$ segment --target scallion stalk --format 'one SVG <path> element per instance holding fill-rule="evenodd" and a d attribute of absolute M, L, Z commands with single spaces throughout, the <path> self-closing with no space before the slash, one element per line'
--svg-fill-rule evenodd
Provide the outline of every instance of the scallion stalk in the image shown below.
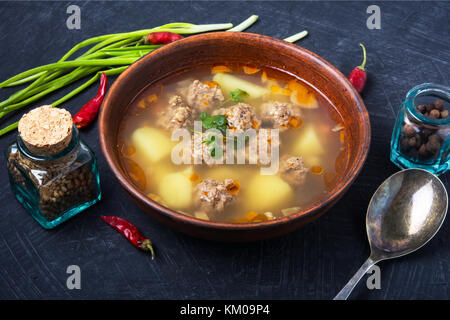
<path fill-rule="evenodd" d="M 309 33 L 305 30 L 293 35 L 289 37 L 284 39 L 284 41 L 288 42 L 293 43 L 307 36 L 308 34 Z"/>
<path fill-rule="evenodd" d="M 165 31 L 180 34 L 191 34 L 222 30 L 235 31 L 241 31 L 247 28 L 257 20 L 258 16 L 252 16 L 234 28 L 231 23 L 198 25 L 178 22 L 166 24 L 158 27 L 130 32 L 104 35 L 90 38 L 83 41 L 73 47 L 66 53 L 57 62 L 30 69 L 14 76 L 0 83 L 0 88 L 22 85 L 32 81 L 28 86 L 16 92 L 0 103 L 0 118 L 41 98 L 82 78 L 95 73 L 90 79 L 55 102 L 51 105 L 57 106 L 73 97 L 94 83 L 104 71 L 108 75 L 116 75 L 121 73 L 133 62 L 163 45 L 140 45 L 132 46 L 145 35 L 154 32 L 161 32 Z M 0 136 L 18 127 L 18 121 L 0 130 Z M 92 46 L 73 60 L 66 61 L 73 55 L 80 50 Z M 108 69 L 100 70 L 107 66 Z"/>
<path fill-rule="evenodd" d="M 232 28 L 227 30 L 227 31 L 234 32 L 240 32 L 248 28 L 252 25 L 258 20 L 258 16 L 256 15 L 252 15 L 240 24 Z"/>

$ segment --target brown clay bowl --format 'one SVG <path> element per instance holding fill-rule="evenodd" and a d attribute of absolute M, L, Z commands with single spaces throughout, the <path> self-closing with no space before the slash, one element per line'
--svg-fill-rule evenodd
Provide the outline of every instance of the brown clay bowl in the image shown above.
<path fill-rule="evenodd" d="M 361 98 L 346 77 L 330 64 L 318 56 L 298 46 L 270 37 L 242 32 L 219 32 L 192 36 L 165 46 L 147 55 L 126 69 L 110 88 L 104 102 L 99 121 L 99 138 L 103 154 L 109 166 L 121 185 L 142 210 L 161 223 L 187 234 L 206 239 L 231 242 L 253 241 L 277 236 L 290 232 L 315 220 L 327 211 L 339 200 L 354 181 L 364 164 L 370 144 L 370 125 L 368 113 Z M 118 157 L 117 142 L 118 128 L 126 107 L 139 92 L 149 84 L 170 74 L 201 64 L 232 62 L 250 63 L 278 68 L 299 76 L 324 93 L 342 115 L 346 129 L 346 136 L 349 142 L 348 155 L 348 162 L 344 172 L 330 192 L 307 208 L 297 213 L 278 219 L 260 223 L 238 224 L 204 221 L 175 212 L 148 198 L 134 186 L 122 168 Z"/>

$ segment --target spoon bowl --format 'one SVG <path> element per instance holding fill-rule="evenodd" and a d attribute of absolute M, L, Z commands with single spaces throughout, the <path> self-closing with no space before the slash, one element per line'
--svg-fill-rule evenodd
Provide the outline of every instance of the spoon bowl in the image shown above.
<path fill-rule="evenodd" d="M 440 228 L 446 216 L 448 205 L 448 197 L 445 187 L 439 178 L 433 174 L 423 169 L 406 169 L 392 175 L 381 184 L 374 194 L 369 204 L 366 219 L 366 226 L 371 252 L 370 256 L 353 277 L 334 299 L 339 300 L 347 299 L 353 289 L 366 272 L 375 264 L 383 260 L 399 257 L 410 253 L 420 248 L 433 238 Z"/>
<path fill-rule="evenodd" d="M 407 169 L 396 173 L 382 183 L 373 196 L 369 204 L 366 220 L 367 233 L 372 253 L 383 259 L 388 259 L 402 256 L 410 253 L 420 248 L 433 238 L 441 226 L 446 216 L 448 202 L 446 189 L 440 179 L 428 171 L 420 169 Z"/>

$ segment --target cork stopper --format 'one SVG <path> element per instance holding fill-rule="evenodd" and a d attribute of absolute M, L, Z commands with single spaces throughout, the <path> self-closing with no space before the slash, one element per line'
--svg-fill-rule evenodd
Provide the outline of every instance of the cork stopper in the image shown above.
<path fill-rule="evenodd" d="M 71 115 L 67 110 L 59 108 L 55 108 L 50 105 L 45 105 L 34 109 L 22 116 L 19 122 L 18 127 L 19 134 L 26 147 L 33 153 L 41 155 L 52 155 L 60 152 L 68 146 L 72 138 L 72 128 L 73 124 Z"/>

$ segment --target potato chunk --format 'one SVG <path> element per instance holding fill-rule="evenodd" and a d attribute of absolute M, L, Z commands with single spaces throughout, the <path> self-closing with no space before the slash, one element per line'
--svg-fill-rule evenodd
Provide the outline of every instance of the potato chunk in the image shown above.
<path fill-rule="evenodd" d="M 188 173 L 192 171 L 185 170 L 187 171 L 171 173 L 163 177 L 159 186 L 159 195 L 167 205 L 168 207 L 176 209 L 186 209 L 191 205 L 192 201 L 192 194 L 193 188 L 192 183 L 189 178 L 190 174 Z"/>
<path fill-rule="evenodd" d="M 131 140 L 138 153 L 147 159 L 151 162 L 156 162 L 169 155 L 170 155 L 174 143 L 166 134 L 159 130 L 154 128 L 148 127 L 142 127 L 137 129 L 133 132 Z"/>
<path fill-rule="evenodd" d="M 289 200 L 293 195 L 293 190 L 279 175 L 262 175 L 256 174 L 250 181 L 246 189 L 246 200 L 249 209 L 258 212 L 264 212 Z"/>
<path fill-rule="evenodd" d="M 323 155 L 325 154 L 325 150 L 317 134 L 316 130 L 311 126 L 309 126 L 304 129 L 304 131 L 299 138 L 294 144 L 293 149 L 293 153 L 297 156 L 301 156 L 305 162 L 306 166 L 310 167 L 316 165 L 320 165 L 321 160 Z"/>
<path fill-rule="evenodd" d="M 217 82 L 225 93 L 229 95 L 233 90 L 240 89 L 245 91 L 249 94 L 250 98 L 257 98 L 262 96 L 267 93 L 271 93 L 268 89 L 258 85 L 252 83 L 227 73 L 218 73 L 213 76 L 213 81 Z"/>
<path fill-rule="evenodd" d="M 324 155 L 325 151 L 315 130 L 312 126 L 306 127 L 302 134 L 294 147 L 294 151 L 296 155 L 305 157 L 306 156 L 313 156 Z"/>

